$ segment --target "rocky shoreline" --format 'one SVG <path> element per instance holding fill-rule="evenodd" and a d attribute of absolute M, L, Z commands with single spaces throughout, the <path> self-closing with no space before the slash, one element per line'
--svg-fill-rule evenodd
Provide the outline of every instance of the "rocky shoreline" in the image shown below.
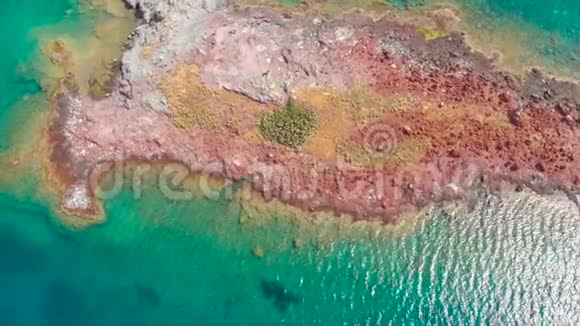
<path fill-rule="evenodd" d="M 65 212 L 88 218 L 99 213 L 99 203 L 93 192 L 92 175 L 105 162 L 140 160 L 168 160 L 182 163 L 191 173 L 205 173 L 247 183 L 268 200 L 273 199 L 311 211 L 326 211 L 350 215 L 357 219 L 377 219 L 394 223 L 398 215 L 428 204 L 456 200 L 472 200 L 477 190 L 495 191 L 507 184 L 515 190 L 525 186 L 541 193 L 561 190 L 574 200 L 580 192 L 580 86 L 547 77 L 535 69 L 523 78 L 496 69 L 492 60 L 471 51 L 460 32 L 441 31 L 441 35 L 430 40 L 414 26 L 400 24 L 387 17 L 376 20 L 362 13 L 347 14 L 331 19 L 305 13 L 290 14 L 261 6 L 241 9 L 227 1 L 126 0 L 128 4 L 138 10 L 143 22 L 129 38 L 121 64 L 121 73 L 109 97 L 97 101 L 74 90 L 74 76 L 70 76 L 54 97 L 56 108 L 49 134 L 53 150 L 51 162 L 64 187 L 61 207 Z M 260 137 L 258 125 L 263 114 L 279 110 L 289 98 L 312 110 L 318 116 L 318 128 L 303 146 L 292 149 Z"/>

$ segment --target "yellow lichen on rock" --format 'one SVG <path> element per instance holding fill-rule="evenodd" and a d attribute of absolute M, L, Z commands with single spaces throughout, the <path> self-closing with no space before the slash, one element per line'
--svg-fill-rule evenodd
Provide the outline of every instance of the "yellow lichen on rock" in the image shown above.
<path fill-rule="evenodd" d="M 442 37 L 444 37 L 450 35 L 446 32 L 435 28 L 432 28 L 424 26 L 419 29 L 419 30 L 426 40 L 428 41 Z"/>
<path fill-rule="evenodd" d="M 166 97 L 172 111 L 175 125 L 182 128 L 188 128 L 194 126 L 200 127 L 206 129 L 213 129 L 219 127 L 219 117 L 216 111 L 211 108 L 212 98 L 216 96 L 217 91 L 212 90 L 204 86 L 199 83 L 199 68 L 194 65 L 182 65 L 161 82 L 160 86 Z"/>
<path fill-rule="evenodd" d="M 381 96 L 362 86 L 347 90 L 309 89 L 300 90 L 296 95 L 298 100 L 313 110 L 318 118 L 318 129 L 304 146 L 304 150 L 309 153 L 325 160 L 336 160 L 340 154 L 337 150 L 343 139 L 357 128 L 366 124 L 380 117 L 389 112 L 400 112 L 411 106 L 413 102 L 409 97 L 400 95 L 386 96 Z"/>
<path fill-rule="evenodd" d="M 430 147 L 428 140 L 416 139 L 406 140 L 398 143 L 391 149 L 383 153 L 369 151 L 364 144 L 357 143 L 343 139 L 337 143 L 337 151 L 342 159 L 347 163 L 362 167 L 387 166 L 404 166 L 402 165 L 417 163 L 419 159 L 419 155 Z"/>
<path fill-rule="evenodd" d="M 443 103 L 437 104 L 425 101 L 422 112 L 429 121 L 445 123 L 444 124 L 456 130 L 463 129 L 466 118 L 467 119 L 483 124 L 495 126 L 499 130 L 509 130 L 514 128 L 507 115 L 496 111 L 489 107 L 484 107 L 472 105 L 460 106 L 454 106 Z"/>
<path fill-rule="evenodd" d="M 201 83 L 199 75 L 199 66 L 192 64 L 186 64 L 178 67 L 162 79 L 158 84 L 166 97 L 173 115 L 173 121 L 176 126 L 183 128 L 195 127 L 214 130 L 226 127 L 233 129 L 237 133 L 242 134 L 254 127 L 258 115 L 269 107 L 244 96 L 227 90 L 212 88 Z"/>
<path fill-rule="evenodd" d="M 337 158 L 336 154 L 336 143 L 337 139 L 354 128 L 352 117 L 349 111 L 342 107 L 336 107 L 332 93 L 321 89 L 307 89 L 298 92 L 297 97 L 301 102 L 303 102 L 314 111 L 318 118 L 318 129 L 310 138 L 304 146 L 305 151 L 318 157 L 327 160 L 334 160 Z"/>

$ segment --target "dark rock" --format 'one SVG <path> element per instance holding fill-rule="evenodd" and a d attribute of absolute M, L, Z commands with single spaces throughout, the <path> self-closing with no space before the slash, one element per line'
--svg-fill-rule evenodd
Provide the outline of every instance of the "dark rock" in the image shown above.
<path fill-rule="evenodd" d="M 455 158 L 459 158 L 460 157 L 460 153 L 455 149 L 451 148 L 448 152 L 449 157 Z"/>
<path fill-rule="evenodd" d="M 518 110 L 513 110 L 508 113 L 508 117 L 511 123 L 516 126 L 521 126 L 521 120 L 522 116 L 521 112 Z"/>
<path fill-rule="evenodd" d="M 155 307 L 159 306 L 161 302 L 160 296 L 156 289 L 151 286 L 146 285 L 144 284 L 136 283 L 135 285 L 135 289 L 138 297 L 140 301 Z"/>
<path fill-rule="evenodd" d="M 261 289 L 263 294 L 265 298 L 273 300 L 275 306 L 280 312 L 284 312 L 291 306 L 300 302 L 300 298 L 296 295 L 290 292 L 285 288 L 278 282 L 274 281 L 267 281 L 263 280 L 261 283 Z"/>
<path fill-rule="evenodd" d="M 557 111 L 561 114 L 565 116 L 569 115 L 572 111 L 572 109 L 565 103 L 557 103 L 555 107 Z"/>
<path fill-rule="evenodd" d="M 510 170 L 513 172 L 517 171 L 519 168 L 518 164 L 514 162 L 510 165 Z"/>

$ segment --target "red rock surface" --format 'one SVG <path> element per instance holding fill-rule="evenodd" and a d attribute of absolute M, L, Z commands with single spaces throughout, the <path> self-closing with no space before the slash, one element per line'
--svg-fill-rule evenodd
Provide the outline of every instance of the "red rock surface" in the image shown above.
<path fill-rule="evenodd" d="M 107 100 L 96 102 L 63 90 L 57 101 L 57 111 L 51 133 L 54 144 L 53 161 L 63 181 L 71 190 L 63 199 L 63 208 L 82 214 L 94 212 L 94 203 L 83 202 L 81 188 L 89 186 L 89 176 L 99 162 L 132 159 L 149 160 L 162 159 L 181 162 L 191 171 L 212 173 L 236 181 L 246 180 L 267 199 L 276 199 L 310 211 L 327 210 L 360 218 L 379 218 L 389 223 L 400 213 L 429 203 L 460 199 L 471 200 L 478 189 L 494 190 L 504 181 L 512 182 L 515 187 L 526 185 L 538 191 L 564 190 L 573 198 L 580 190 L 580 148 L 577 134 L 580 123 L 580 87 L 548 78 L 535 71 L 523 79 L 496 70 L 490 60 L 470 51 L 459 34 L 427 42 L 412 27 L 396 25 L 385 20 L 374 22 L 361 16 L 348 16 L 312 27 L 308 17 L 294 19 L 262 14 L 215 19 L 223 32 L 209 38 L 192 58 L 201 65 L 203 77 L 215 87 L 223 84 L 245 96 L 253 98 L 269 98 L 260 73 L 271 60 L 263 61 L 259 53 L 281 54 L 280 61 L 274 56 L 277 77 L 291 76 L 292 80 L 285 91 L 289 95 L 321 76 L 325 87 L 349 87 L 353 81 L 362 81 L 379 94 L 405 93 L 425 101 L 401 112 L 388 113 L 373 122 L 390 128 L 395 143 L 418 139 L 431 145 L 418 153 L 420 160 L 399 165 L 360 166 L 344 162 L 331 162 L 303 152 L 290 150 L 268 142 L 255 143 L 247 141 L 231 128 L 208 130 L 197 128 L 176 128 L 168 113 L 142 108 L 122 109 L 124 94 L 120 91 Z M 296 48 L 296 40 L 279 36 L 280 29 L 295 36 L 298 28 L 311 28 L 320 31 L 339 29 L 343 32 L 350 22 L 354 31 L 346 36 L 336 32 L 336 40 L 328 44 L 318 60 L 309 44 L 321 45 L 310 35 L 304 42 L 306 48 Z M 262 52 L 227 52 L 249 39 L 263 47 Z M 345 131 L 347 137 L 364 145 L 367 129 Z M 224 21 L 255 26 L 251 32 L 233 33 Z M 239 84 L 233 83 L 245 77 L 243 69 L 251 69 L 251 79 Z M 278 28 L 273 32 L 262 25 L 273 22 Z M 239 17 L 254 17 L 261 25 L 250 19 L 238 22 Z M 260 87 L 253 97 L 251 87 Z M 310 71 L 301 70 L 307 63 Z M 349 75 L 341 80 L 340 73 Z"/>
<path fill-rule="evenodd" d="M 427 162 L 442 157 L 468 159 L 482 159 L 491 170 L 507 170 L 511 173 L 522 171 L 528 174 L 534 171 L 545 174 L 551 179 L 566 183 L 576 183 L 580 175 L 578 170 L 580 149 L 576 132 L 580 123 L 580 116 L 578 100 L 580 94 L 577 86 L 574 94 L 565 89 L 562 93 L 571 97 L 554 98 L 559 91 L 553 87 L 556 81 L 549 82 L 540 90 L 543 98 L 535 94 L 527 94 L 522 84 L 511 75 L 497 72 L 489 65 L 484 63 L 465 68 L 447 63 L 454 56 L 468 57 L 474 54 L 464 50 L 458 54 L 458 50 L 448 49 L 449 57 L 426 58 L 426 62 L 437 61 L 433 69 L 421 70 L 413 63 L 403 74 L 398 67 L 407 67 L 410 57 L 391 55 L 387 52 L 377 53 L 377 41 L 370 37 L 361 40 L 354 48 L 350 60 L 366 66 L 371 78 L 370 85 L 379 92 L 387 94 L 394 91 L 401 91 L 420 94 L 440 103 L 441 114 L 450 114 L 442 110 L 443 106 L 454 106 L 454 111 L 474 111 L 461 113 L 450 122 L 432 121 L 422 112 L 407 112 L 388 119 L 411 130 L 411 136 L 428 138 L 433 146 L 422 159 Z M 476 114 L 487 116 L 498 114 L 508 117 L 515 128 L 505 128 L 478 120 Z M 544 77 L 536 71 L 534 76 L 529 76 L 528 84 Z M 475 107 L 467 109 L 459 107 L 474 103 Z M 451 125 L 461 125 L 461 130 L 455 131 Z M 457 42 L 451 37 L 440 42 Z"/>

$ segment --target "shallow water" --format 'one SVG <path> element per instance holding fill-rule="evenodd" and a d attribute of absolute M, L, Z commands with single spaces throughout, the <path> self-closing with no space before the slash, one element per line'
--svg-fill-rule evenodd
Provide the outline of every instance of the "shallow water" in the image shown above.
<path fill-rule="evenodd" d="M 442 5 L 456 8 L 462 21 L 462 29 L 468 31 L 470 43 L 490 56 L 494 56 L 494 52 L 503 54 L 503 59 L 498 62 L 503 68 L 511 70 L 519 74 L 526 72 L 530 67 L 537 66 L 541 67 L 544 72 L 577 80 L 580 75 L 580 6 L 576 0 L 557 0 L 553 1 L 545 0 L 385 0 L 386 3 L 403 10 L 411 10 L 435 8 Z"/>
<path fill-rule="evenodd" d="M 507 1 L 487 0 L 455 0 L 466 13 L 467 23 L 473 27 L 468 29 L 475 37 L 476 43 L 481 47 L 487 44 L 512 57 L 506 59 L 506 65 L 520 70 L 539 65 L 545 72 L 577 79 L 580 74 L 580 6 L 576 0 L 558 0 L 554 1 L 538 0 L 511 0 Z"/>
<path fill-rule="evenodd" d="M 68 229 L 57 222 L 50 202 L 31 195 L 16 194 L 13 185 L 2 187 L 0 199 L 0 325 L 278 325 L 378 325 L 411 323 L 498 324 L 580 324 L 580 214 L 566 201 L 522 195 L 502 200 L 492 196 L 484 196 L 473 214 L 447 213 L 434 209 L 431 217 L 420 221 L 407 233 L 335 222 L 314 225 L 279 216 L 249 221 L 242 219 L 239 206 L 226 200 L 171 202 L 151 188 L 138 200 L 128 189 L 106 203 L 107 223 L 81 231 Z M 44 75 L 32 62 L 38 59 L 38 31 L 63 21 L 59 26 L 79 27 L 75 34 L 90 33 L 94 16 L 81 12 L 75 1 L 38 0 L 20 1 L 8 0 L 0 14 L 0 35 L 5 51 L 0 59 L 0 153 L 14 146 L 8 134 L 21 131 L 15 123 L 24 116 L 46 110 L 39 80 Z M 508 17 L 516 15 L 551 33 L 561 33 L 571 28 L 570 40 L 578 37 L 578 20 L 562 21 L 561 11 L 578 12 L 578 4 L 553 1 L 512 1 L 496 4 L 492 11 Z M 34 189 L 34 171 L 20 182 Z M 253 250 L 260 247 L 264 257 L 254 257 Z M 21 100 L 27 96 L 35 100 L 29 105 Z"/>
<path fill-rule="evenodd" d="M 405 236 L 394 236 L 386 232 L 375 233 L 341 231 L 337 225 L 325 225 L 305 230 L 286 219 L 275 219 L 253 225 L 239 224 L 239 208 L 224 201 L 200 200 L 172 203 L 153 192 L 137 201 L 128 190 L 108 204 L 109 222 L 84 231 L 72 231 L 49 222 L 50 214 L 44 207 L 6 197 L 0 198 L 0 229 L 2 245 L 0 276 L 2 318 L 28 325 L 116 325 L 122 323 L 132 325 L 186 325 L 209 324 L 273 325 L 283 323 L 291 325 L 382 325 L 388 322 L 489 323 L 577 324 L 580 320 L 577 304 L 580 280 L 580 216 L 571 205 L 523 196 L 508 203 L 493 197 L 486 197 L 474 214 L 450 215 L 434 212 L 434 217 L 417 223 L 415 232 Z M 263 249 L 264 257 L 255 257 L 251 250 L 257 246 Z M 296 238 L 303 244 L 295 247 Z"/>

